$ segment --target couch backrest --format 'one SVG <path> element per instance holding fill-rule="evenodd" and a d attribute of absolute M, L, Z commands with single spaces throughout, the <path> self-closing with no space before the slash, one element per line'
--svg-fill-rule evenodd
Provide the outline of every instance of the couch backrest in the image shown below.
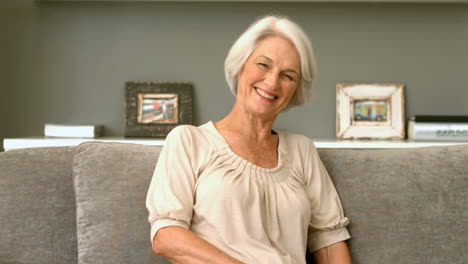
<path fill-rule="evenodd" d="M 320 149 L 319 153 L 333 180 L 341 197 L 346 215 L 351 219 L 350 232 L 353 237 L 349 242 L 354 264 L 395 263 L 463 263 L 468 257 L 464 249 L 466 240 L 463 228 L 467 224 L 462 215 L 466 208 L 468 145 L 464 146 L 401 149 Z M 84 217 L 82 229 L 78 220 L 78 240 L 84 236 L 80 231 L 91 234 L 93 225 L 106 228 L 105 234 L 109 239 L 104 239 L 104 235 L 96 235 L 96 241 L 89 242 L 85 256 L 95 262 L 101 258 L 113 258 L 113 263 L 125 263 L 132 258 L 139 258 L 138 263 L 167 263 L 163 260 L 155 258 L 151 253 L 148 235 L 147 213 L 143 203 L 160 149 L 156 147 L 122 144 L 105 144 L 91 143 L 80 146 L 76 152 L 74 174 L 77 188 L 78 218 Z M 103 210 L 108 207 L 113 208 L 107 217 Z M 83 186 L 84 193 L 79 195 L 79 186 Z M 93 190 L 88 189 L 92 184 L 99 187 Z M 117 251 L 122 254 L 116 257 Z"/>
<path fill-rule="evenodd" d="M 94 263 L 149 263 L 166 264 L 166 260 L 154 256 L 151 251 L 145 201 L 146 193 L 161 147 L 114 143 L 99 143 L 95 142 L 73 147 L 14 150 L 0 154 L 0 263 Z M 319 149 L 319 153 L 335 184 L 342 200 L 346 215 L 352 220 L 349 229 L 352 236 L 349 244 L 354 264 L 397 263 L 465 263 L 468 258 L 466 247 L 467 206 L 468 168 L 468 145 L 460 146 L 407 149 Z M 75 190 L 77 206 L 75 207 Z"/>
<path fill-rule="evenodd" d="M 351 220 L 349 228 L 352 238 L 349 243 L 354 264 L 391 263 L 467 263 L 468 257 L 466 248 L 468 235 L 467 231 L 468 193 L 468 145 L 459 146 L 404 149 L 365 150 L 361 149 L 320 149 L 319 153 L 333 180 L 341 197 L 345 213 Z"/>
<path fill-rule="evenodd" d="M 78 264 L 110 263 L 115 264 L 141 263 L 146 264 L 164 264 L 169 263 L 152 252 L 150 238 L 150 226 L 148 220 L 148 214 L 145 204 L 146 196 L 161 147 L 118 143 L 94 143 L 82 143 L 76 150 L 74 159 L 73 174 L 77 205 Z"/>
<path fill-rule="evenodd" d="M 37 148 L 14 150 L 0 153 L 0 264 L 19 264 L 46 263 L 50 264 L 77 263 L 77 256 L 75 198 L 72 181 L 72 173 L 71 169 L 75 147 L 59 147 L 55 148 Z"/>

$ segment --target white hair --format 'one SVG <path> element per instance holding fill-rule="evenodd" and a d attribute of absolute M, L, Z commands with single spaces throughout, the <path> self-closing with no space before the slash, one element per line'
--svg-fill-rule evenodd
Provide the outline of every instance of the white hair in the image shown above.
<path fill-rule="evenodd" d="M 291 99 L 288 107 L 300 105 L 308 102 L 311 96 L 312 82 L 316 76 L 316 66 L 312 46 L 310 40 L 300 26 L 285 17 L 275 16 L 266 16 L 254 22 L 236 41 L 231 48 L 225 60 L 225 76 L 232 93 L 235 95 L 237 94 L 237 82 L 238 76 L 245 62 L 254 50 L 258 42 L 266 37 L 278 35 L 283 37 L 291 41 L 297 50 L 300 58 L 301 66 L 301 79 L 295 93 Z"/>

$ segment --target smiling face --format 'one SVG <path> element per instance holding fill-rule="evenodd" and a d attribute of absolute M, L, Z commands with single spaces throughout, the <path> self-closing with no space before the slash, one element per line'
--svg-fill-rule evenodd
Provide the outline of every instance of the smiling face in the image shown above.
<path fill-rule="evenodd" d="M 296 49 L 290 41 L 280 36 L 269 36 L 259 41 L 255 49 L 246 61 L 238 77 L 237 96 L 236 104 L 242 105 L 249 113 L 269 119 L 274 118 L 283 110 L 288 106 L 290 100 L 294 94 L 301 79 L 300 58 Z"/>

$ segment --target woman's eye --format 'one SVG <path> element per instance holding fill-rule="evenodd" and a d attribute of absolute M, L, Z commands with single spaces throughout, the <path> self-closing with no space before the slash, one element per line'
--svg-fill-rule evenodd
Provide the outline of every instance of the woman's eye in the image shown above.
<path fill-rule="evenodd" d="M 268 69 L 268 65 L 264 63 L 257 63 L 258 66 L 262 69 Z"/>
<path fill-rule="evenodd" d="M 294 81 L 294 79 L 291 75 L 285 74 L 284 75 L 288 80 L 293 81 Z"/>

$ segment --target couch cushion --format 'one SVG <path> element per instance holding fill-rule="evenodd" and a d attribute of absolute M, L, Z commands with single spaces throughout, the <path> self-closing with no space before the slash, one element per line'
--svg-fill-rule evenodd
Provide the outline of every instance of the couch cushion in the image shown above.
<path fill-rule="evenodd" d="M 319 153 L 335 184 L 342 200 L 345 213 L 351 220 L 349 228 L 351 234 L 350 249 L 355 264 L 387 263 L 465 263 L 468 258 L 466 247 L 467 206 L 468 168 L 468 145 L 463 146 L 437 147 L 406 149 L 367 150 L 363 149 L 320 149 Z"/>
<path fill-rule="evenodd" d="M 75 154 L 73 170 L 77 204 L 78 263 L 83 264 L 92 264 L 107 263 L 111 264 L 128 263 L 168 263 L 163 259 L 157 257 L 152 253 L 150 239 L 150 226 L 147 219 L 148 213 L 144 203 L 149 185 L 160 150 L 159 147 L 120 143 L 110 143 L 88 142 L 80 145 Z"/>
<path fill-rule="evenodd" d="M 55 147 L 53 148 L 35 148 L 15 150 L 0 153 L 0 263 L 31 264 L 48 264 L 77 263 L 76 224 L 75 203 L 72 179 L 72 163 L 75 147 Z"/>

